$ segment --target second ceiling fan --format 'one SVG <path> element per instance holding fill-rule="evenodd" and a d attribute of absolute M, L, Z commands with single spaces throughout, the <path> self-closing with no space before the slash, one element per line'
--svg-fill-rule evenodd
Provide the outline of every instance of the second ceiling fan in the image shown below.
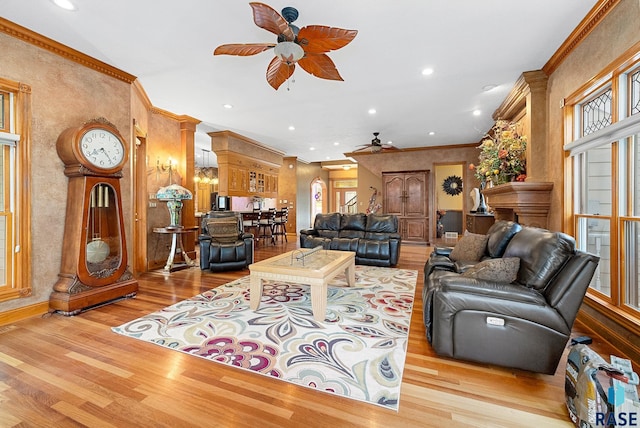
<path fill-rule="evenodd" d="M 285 7 L 282 11 L 282 15 L 269 6 L 262 3 L 253 2 L 249 3 L 253 10 L 254 21 L 257 26 L 277 35 L 277 43 L 224 44 L 217 47 L 214 51 L 214 55 L 223 55 L 248 56 L 257 54 L 273 48 L 275 56 L 268 66 L 266 76 L 268 83 L 276 90 L 294 73 L 296 62 L 307 72 L 317 77 L 332 80 L 343 80 L 332 61 L 326 53 L 330 51 L 339 49 L 350 43 L 357 36 L 357 31 L 325 26 L 313 25 L 307 26 L 300 29 L 291 23 L 298 18 L 298 11 L 292 7 Z"/>
<path fill-rule="evenodd" d="M 383 144 L 379 138 L 378 139 L 379 132 L 373 132 L 374 138 L 372 139 L 370 144 L 364 144 L 359 146 L 364 147 L 355 151 L 363 151 L 367 149 L 373 153 L 377 153 L 388 150 L 398 150 L 398 148 L 394 146 L 387 144 Z"/>

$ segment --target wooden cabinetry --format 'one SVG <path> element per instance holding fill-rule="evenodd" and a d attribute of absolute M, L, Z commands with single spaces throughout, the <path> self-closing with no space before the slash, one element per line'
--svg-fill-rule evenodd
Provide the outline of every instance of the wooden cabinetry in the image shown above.
<path fill-rule="evenodd" d="M 278 190 L 277 182 L 278 178 L 278 167 L 239 155 L 231 154 L 223 158 L 227 162 L 221 163 L 219 159 L 220 192 L 229 196 L 259 196 L 267 198 L 276 198 Z M 226 192 L 224 188 L 226 183 Z"/>
<path fill-rule="evenodd" d="M 228 189 L 229 195 L 238 194 L 243 194 L 247 193 L 249 188 L 248 183 L 248 174 L 246 169 L 238 166 L 229 165 L 228 172 Z"/>
<path fill-rule="evenodd" d="M 472 233 L 479 234 L 486 234 L 488 230 L 494 223 L 494 216 L 490 214 L 466 213 L 466 230 Z"/>
<path fill-rule="evenodd" d="M 283 157 L 283 153 L 267 147 L 256 141 L 230 131 L 210 132 L 212 148 L 217 157 L 219 180 L 219 193 L 223 196 L 278 198 L 278 177 Z"/>
<path fill-rule="evenodd" d="M 427 243 L 429 239 L 428 190 L 428 171 L 405 172 L 383 173 L 383 209 L 385 213 L 399 216 L 399 231 L 404 241 Z"/>

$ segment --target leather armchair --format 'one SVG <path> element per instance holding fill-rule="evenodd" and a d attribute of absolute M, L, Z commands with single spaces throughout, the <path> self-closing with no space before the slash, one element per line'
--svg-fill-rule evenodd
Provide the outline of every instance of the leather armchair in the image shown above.
<path fill-rule="evenodd" d="M 427 330 L 427 338 L 438 355 L 550 374 L 554 374 L 569 338 L 572 327 L 599 260 L 596 256 L 576 250 L 574 239 L 566 234 L 526 227 L 512 237 L 503 254 L 503 258 L 516 257 L 521 259 L 516 281 L 511 284 L 463 276 L 459 273 L 443 270 L 433 270 L 426 279 L 423 293 L 425 323 Z"/>
<path fill-rule="evenodd" d="M 241 214 L 233 211 L 211 211 L 202 220 L 199 238 L 200 256 L 200 268 L 204 270 L 208 269 L 213 272 L 244 269 L 254 262 L 254 235 L 250 233 L 245 233 Z"/>

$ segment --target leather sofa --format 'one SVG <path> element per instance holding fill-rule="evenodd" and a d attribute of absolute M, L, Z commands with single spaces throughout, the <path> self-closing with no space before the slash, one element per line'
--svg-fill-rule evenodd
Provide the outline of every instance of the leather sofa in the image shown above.
<path fill-rule="evenodd" d="M 244 232 L 242 217 L 240 213 L 232 211 L 211 211 L 202 218 L 200 234 L 198 238 L 200 251 L 200 269 L 215 272 L 244 269 L 254 262 L 254 234 Z"/>
<path fill-rule="evenodd" d="M 425 282 L 423 290 L 424 320 L 427 338 L 438 355 L 549 374 L 554 374 L 569 339 L 574 321 L 599 261 L 598 257 L 576 249 L 574 238 L 563 233 L 499 222 L 488 232 L 486 253 L 477 261 L 462 261 L 447 260 L 446 249 L 432 255 L 425 266 Z M 489 271 L 483 277 L 478 266 L 499 265 L 508 261 L 518 263 L 513 282 L 503 282 L 496 280 L 505 272 L 497 272 L 493 278 Z"/>
<path fill-rule="evenodd" d="M 397 265 L 401 246 L 401 238 L 398 232 L 398 217 L 393 215 L 386 215 L 357 213 L 353 214 L 331 213 L 316 215 L 313 228 L 300 230 L 300 248 L 312 248 L 321 246 L 325 249 L 355 252 L 355 264 L 389 267 Z"/>

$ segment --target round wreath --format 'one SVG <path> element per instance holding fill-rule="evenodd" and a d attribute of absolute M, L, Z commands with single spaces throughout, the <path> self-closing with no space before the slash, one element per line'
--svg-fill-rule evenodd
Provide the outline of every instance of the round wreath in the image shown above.
<path fill-rule="evenodd" d="M 443 181 L 442 185 L 443 191 L 449 195 L 453 196 L 457 195 L 462 192 L 463 188 L 463 183 L 461 177 L 453 175 L 448 177 Z"/>

